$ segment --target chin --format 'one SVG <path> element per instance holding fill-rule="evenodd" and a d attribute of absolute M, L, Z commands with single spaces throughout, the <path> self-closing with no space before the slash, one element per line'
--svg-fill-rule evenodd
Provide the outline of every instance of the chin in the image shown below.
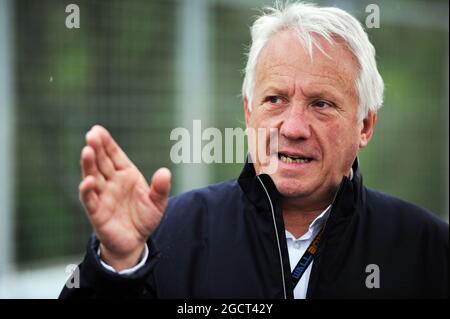
<path fill-rule="evenodd" d="M 311 187 L 307 185 L 304 185 L 295 180 L 279 180 L 275 178 L 274 177 L 274 182 L 276 186 L 278 191 L 282 196 L 287 197 L 300 197 L 307 196 L 312 193 L 311 188 Z"/>

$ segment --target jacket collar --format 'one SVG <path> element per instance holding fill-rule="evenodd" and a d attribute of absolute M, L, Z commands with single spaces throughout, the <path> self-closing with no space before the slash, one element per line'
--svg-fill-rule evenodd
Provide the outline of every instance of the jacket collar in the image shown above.
<path fill-rule="evenodd" d="M 357 205 L 364 200 L 363 184 L 357 157 L 352 165 L 353 175 L 352 180 L 345 176 L 343 177 L 339 188 L 335 196 L 332 207 L 334 218 L 347 217 L 353 214 Z M 238 179 L 239 184 L 244 193 L 250 201 L 260 211 L 267 210 L 268 204 L 268 200 L 263 187 L 257 177 L 253 164 L 247 160 L 244 167 Z M 272 202 L 277 207 L 281 206 L 282 196 L 277 189 L 271 177 L 266 174 L 260 174 L 259 177 L 264 184 Z"/>

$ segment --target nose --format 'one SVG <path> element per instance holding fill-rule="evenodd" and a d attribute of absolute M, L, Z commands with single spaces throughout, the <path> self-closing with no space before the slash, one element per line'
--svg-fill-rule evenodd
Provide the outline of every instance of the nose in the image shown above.
<path fill-rule="evenodd" d="M 294 104 L 296 105 L 291 105 L 289 109 L 285 114 L 285 117 L 281 125 L 280 130 L 280 134 L 286 138 L 292 140 L 302 140 L 308 139 L 311 135 L 311 129 L 310 124 L 306 110 L 298 103 Z"/>

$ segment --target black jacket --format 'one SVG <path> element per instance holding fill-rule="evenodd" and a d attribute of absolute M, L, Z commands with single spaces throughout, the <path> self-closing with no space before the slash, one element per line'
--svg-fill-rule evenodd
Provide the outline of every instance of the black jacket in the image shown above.
<path fill-rule="evenodd" d="M 256 175 L 252 164 L 247 163 L 238 180 L 234 180 L 191 191 L 171 198 L 160 226 L 148 242 L 150 255 L 144 267 L 130 276 L 121 276 L 103 269 L 96 254 L 98 240 L 93 236 L 89 242 L 85 259 L 80 265 L 81 288 L 64 288 L 59 297 L 65 298 L 118 297 L 195 298 L 293 298 L 293 288 L 281 206 L 281 197 L 269 175 Z M 449 293 L 449 226 L 421 208 L 400 200 L 365 188 L 355 160 L 353 180 L 344 177 L 337 193 L 314 260 L 306 298 L 447 298 Z M 366 266 L 374 264 L 379 268 L 380 288 L 367 288 L 366 283 Z"/>

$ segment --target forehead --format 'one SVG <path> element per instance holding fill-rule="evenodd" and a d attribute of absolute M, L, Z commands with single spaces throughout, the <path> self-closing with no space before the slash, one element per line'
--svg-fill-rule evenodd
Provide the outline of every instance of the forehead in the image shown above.
<path fill-rule="evenodd" d="M 297 83 L 304 85 L 311 84 L 317 85 L 330 86 L 344 93 L 352 94 L 356 93 L 355 82 L 358 75 L 358 64 L 356 58 L 348 48 L 343 40 L 338 38 L 334 38 L 334 43 L 331 44 L 320 36 L 314 36 L 314 39 L 326 54 L 322 53 L 315 45 L 313 48 L 312 59 L 309 54 L 303 47 L 300 38 L 291 30 L 284 30 L 277 33 L 270 38 L 261 52 L 258 58 L 256 69 L 256 86 L 263 85 L 268 82 L 292 82 L 293 79 Z"/>

